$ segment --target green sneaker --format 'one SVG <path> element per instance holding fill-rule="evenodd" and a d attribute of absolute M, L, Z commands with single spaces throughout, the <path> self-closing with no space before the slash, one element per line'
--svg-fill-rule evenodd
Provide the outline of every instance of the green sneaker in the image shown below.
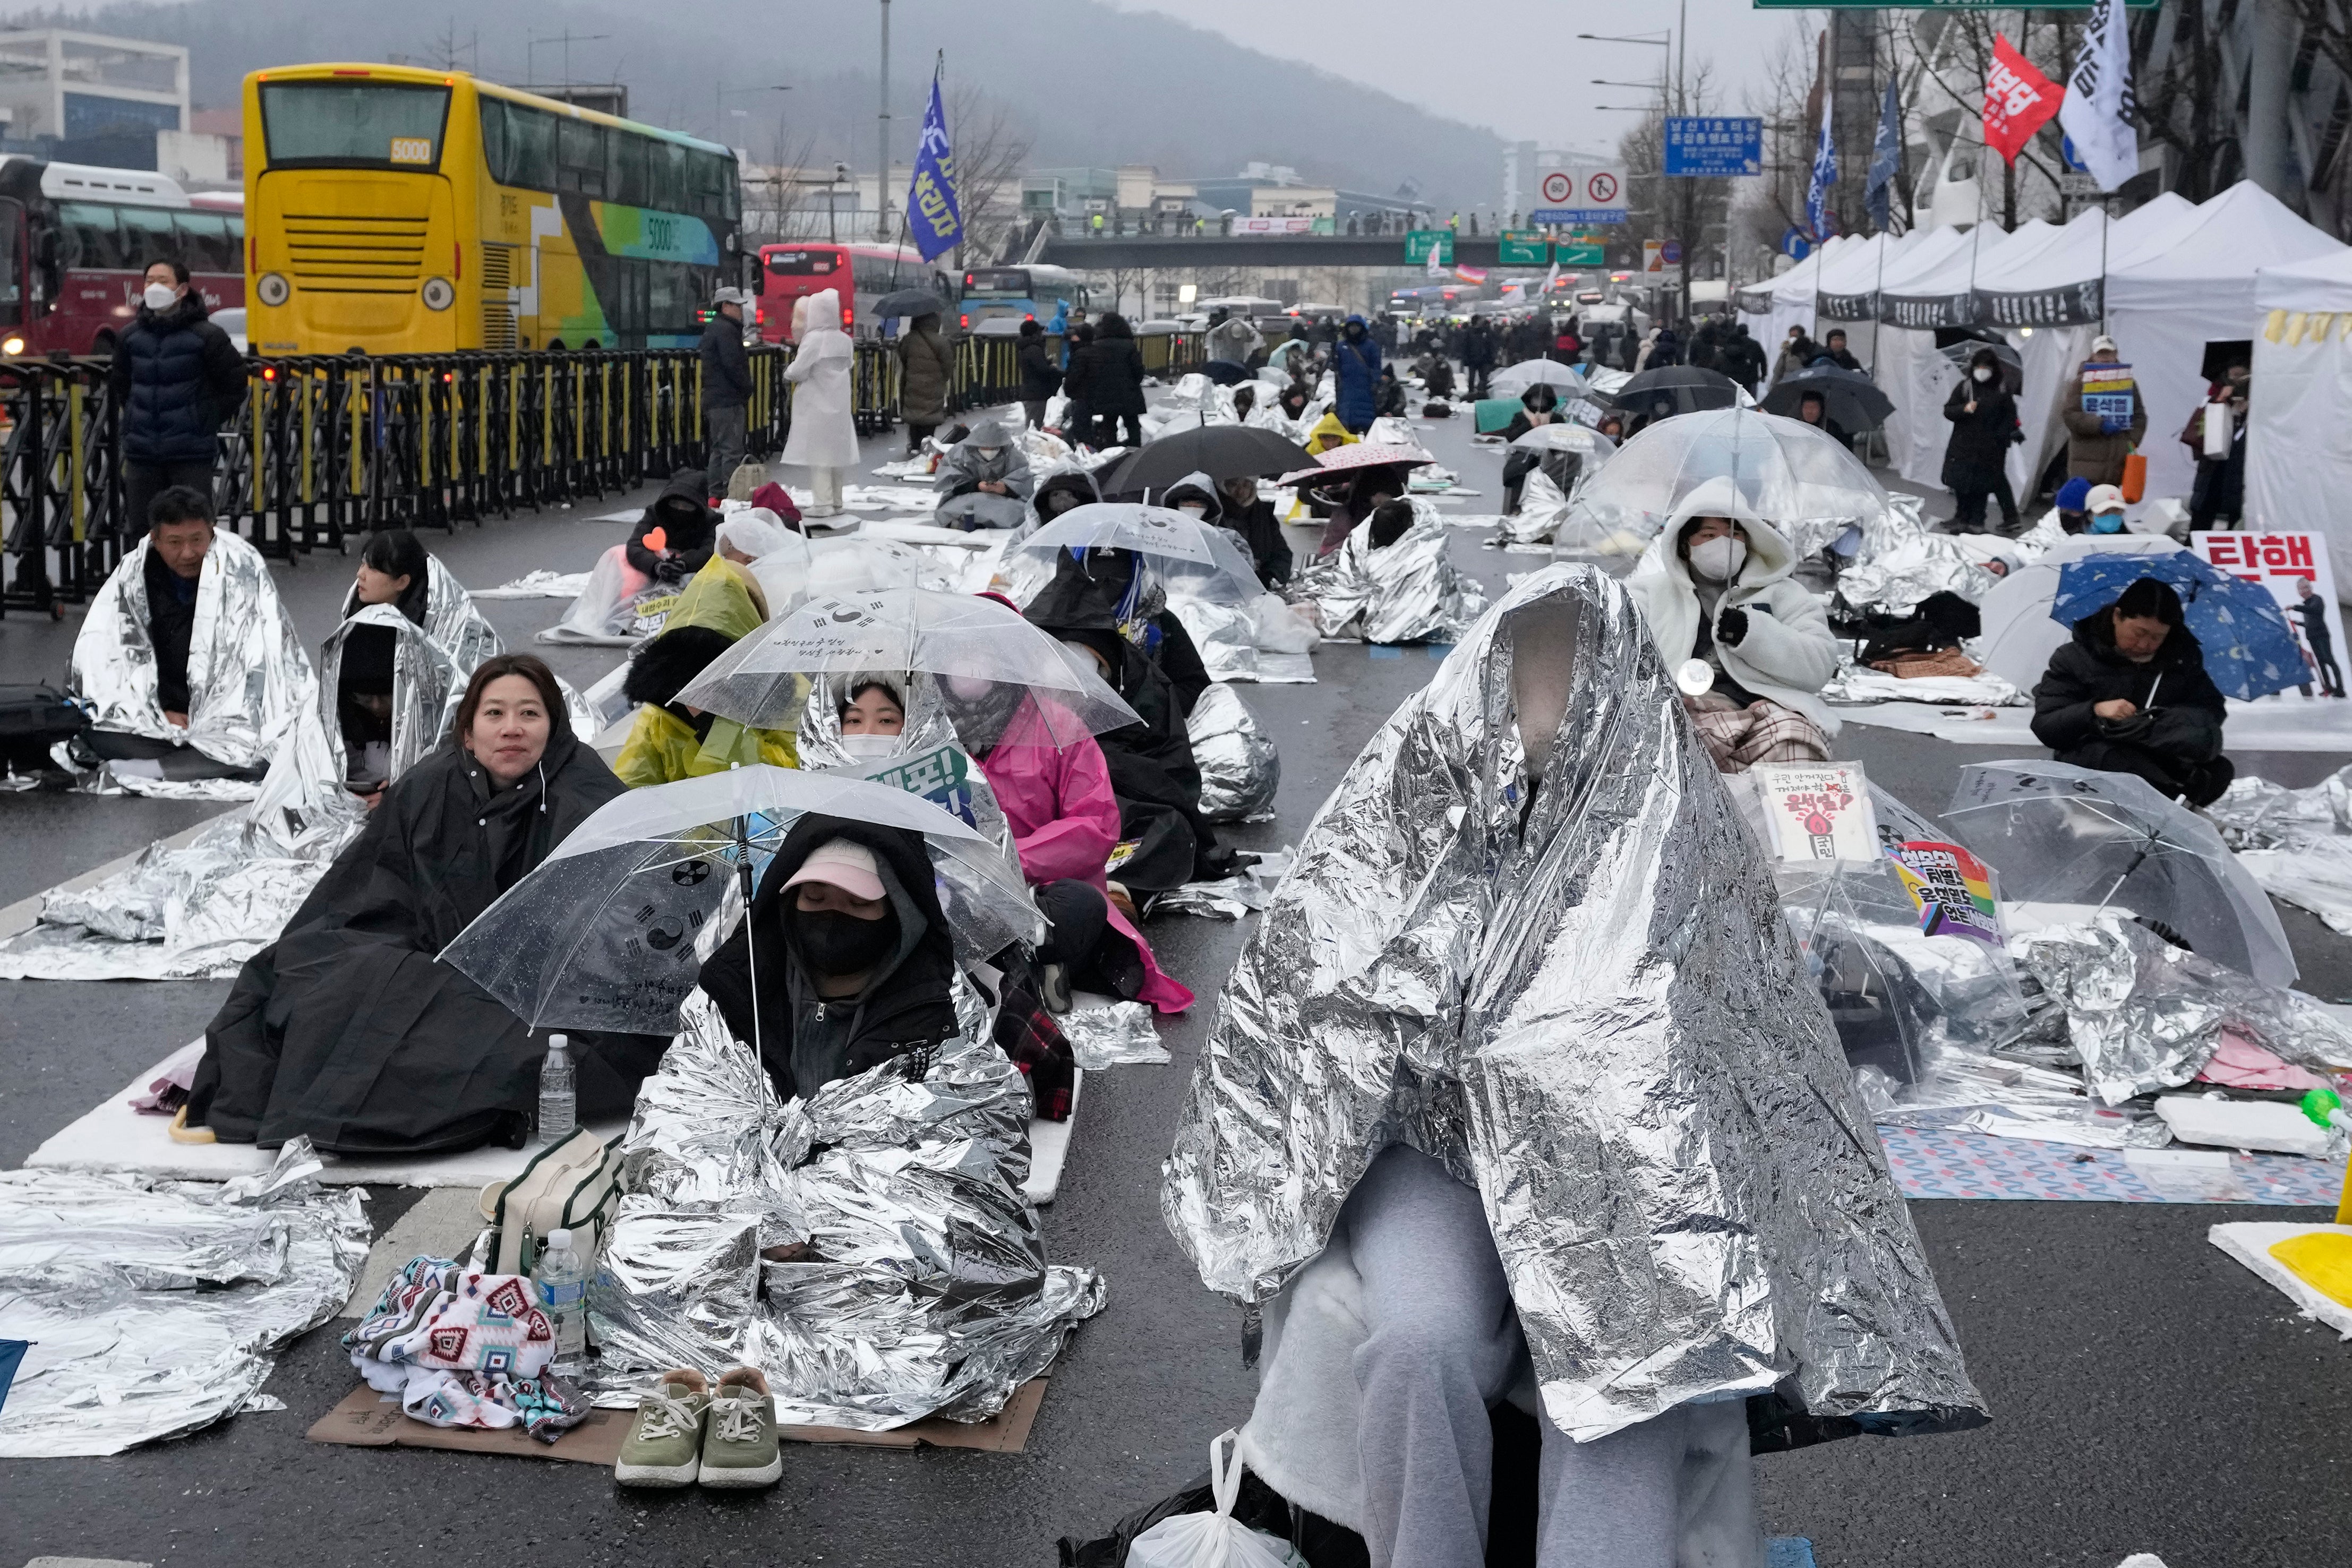
<path fill-rule="evenodd" d="M 642 1395 L 635 1421 L 622 1447 L 614 1469 L 615 1481 L 621 1485 L 653 1488 L 681 1488 L 693 1484 L 698 1475 L 706 1413 L 711 1404 L 707 1379 L 698 1371 L 680 1369 L 664 1373 L 661 1388 Z"/>
<path fill-rule="evenodd" d="M 722 1375 L 710 1405 L 700 1452 L 699 1483 L 706 1488 L 751 1488 L 774 1485 L 782 1478 L 782 1467 L 771 1391 L 763 1374 L 754 1367 L 738 1367 Z"/>

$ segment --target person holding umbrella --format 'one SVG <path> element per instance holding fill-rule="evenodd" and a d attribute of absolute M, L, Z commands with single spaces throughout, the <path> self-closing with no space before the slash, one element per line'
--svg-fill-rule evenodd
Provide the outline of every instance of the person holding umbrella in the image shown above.
<path fill-rule="evenodd" d="M 2015 401 L 2004 385 L 1999 357 L 1989 346 L 1973 353 L 1967 374 L 1948 397 L 1943 414 L 1952 425 L 1941 476 L 1956 501 L 1953 531 L 1983 532 L 1987 496 L 1999 499 L 2005 532 L 2014 535 L 2020 528 L 2020 514 L 2004 465 L 2009 446 L 2023 438 L 2017 423 Z"/>
<path fill-rule="evenodd" d="M 2072 639 L 2053 652 L 2047 671 L 2034 690 L 2033 734 L 2063 762 L 2096 770 L 2137 774 L 2164 794 L 2201 808 L 2218 799 L 2234 778 L 2234 766 L 2222 753 L 2226 708 L 2222 694 L 2207 672 L 2201 642 L 2187 628 L 2182 601 L 2171 584 L 2144 576 L 2132 582 L 2113 603 L 2074 622 Z"/>

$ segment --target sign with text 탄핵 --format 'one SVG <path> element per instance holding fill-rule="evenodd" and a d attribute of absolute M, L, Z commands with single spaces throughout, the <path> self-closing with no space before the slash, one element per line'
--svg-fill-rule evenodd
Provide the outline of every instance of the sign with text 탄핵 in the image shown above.
<path fill-rule="evenodd" d="M 1759 176 L 1762 171 L 1762 132 L 1760 117 L 1675 116 L 1664 120 L 1664 173 L 1671 177 Z"/>
<path fill-rule="evenodd" d="M 1625 169 L 1612 165 L 1545 171 L 1538 185 L 1541 205 L 1528 215 L 1532 223 L 1548 225 L 1624 223 L 1629 185 Z"/>
<path fill-rule="evenodd" d="M 2281 609 L 2305 664 L 2307 677 L 2295 695 L 2284 691 L 2257 700 L 2269 705 L 2316 700 L 2346 690 L 2338 650 L 2346 647 L 2345 628 L 2324 535 L 2307 532 L 2262 533 L 2201 531 L 2190 535 L 2190 548 L 2211 565 L 2265 588 Z"/>

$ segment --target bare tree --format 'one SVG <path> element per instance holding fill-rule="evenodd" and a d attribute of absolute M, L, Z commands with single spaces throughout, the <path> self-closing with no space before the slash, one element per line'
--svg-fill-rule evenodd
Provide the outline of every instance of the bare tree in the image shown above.
<path fill-rule="evenodd" d="M 956 256 L 959 267 L 974 259 L 994 260 L 1020 219 L 1019 174 L 1033 144 L 1026 128 L 1005 104 L 972 84 L 958 81 L 950 89 L 945 104 L 954 162 L 953 179 L 964 233 Z"/>

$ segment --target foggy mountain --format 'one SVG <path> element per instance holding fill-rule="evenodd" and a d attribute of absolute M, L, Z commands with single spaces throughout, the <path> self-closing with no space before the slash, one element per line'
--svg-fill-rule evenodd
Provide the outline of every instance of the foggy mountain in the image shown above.
<path fill-rule="evenodd" d="M 1091 0 L 898 0 L 891 6 L 893 153 L 910 156 L 936 52 L 943 49 L 950 83 L 982 87 L 1031 141 L 1030 167 L 1152 163 L 1169 179 L 1234 172 L 1252 159 L 1294 166 L 1307 181 L 1386 193 L 1410 180 L 1442 208 L 1491 199 L 1500 182 L 1500 140 L 1492 132 L 1433 114 L 1370 88 L 1255 52 L 1166 16 L 1118 11 Z M 869 0 L 749 7 L 707 0 L 674 0 L 649 8 L 478 0 L 463 10 L 367 0 L 127 0 L 84 9 L 17 12 L 11 26 L 60 25 L 189 47 L 194 101 L 204 106 L 233 106 L 244 74 L 267 66 L 350 59 L 457 67 L 501 82 L 561 81 L 568 31 L 572 79 L 627 83 L 634 119 L 722 139 L 763 161 L 782 155 L 870 168 L 875 161 L 879 8 Z"/>

